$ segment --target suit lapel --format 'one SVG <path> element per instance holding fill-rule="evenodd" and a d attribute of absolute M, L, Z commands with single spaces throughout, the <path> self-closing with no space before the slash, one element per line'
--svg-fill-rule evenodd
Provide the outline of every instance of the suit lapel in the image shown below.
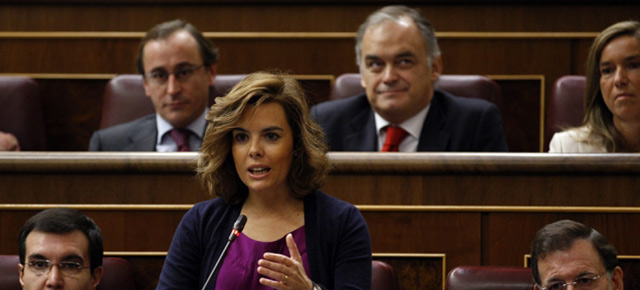
<path fill-rule="evenodd" d="M 360 110 L 348 125 L 350 130 L 346 135 L 344 139 L 344 151 L 377 151 L 377 135 L 376 131 L 373 111 L 367 101 L 367 108 Z"/>
<path fill-rule="evenodd" d="M 446 116 L 443 110 L 441 96 L 437 90 L 434 94 L 429 111 L 423 125 L 417 151 L 447 151 L 447 146 L 450 139 L 450 134 L 442 130 L 446 122 Z"/>
<path fill-rule="evenodd" d="M 153 114 L 153 118 L 145 119 L 136 129 L 131 131 L 128 137 L 129 147 L 128 151 L 156 151 L 157 132 L 157 128 L 155 116 Z"/>

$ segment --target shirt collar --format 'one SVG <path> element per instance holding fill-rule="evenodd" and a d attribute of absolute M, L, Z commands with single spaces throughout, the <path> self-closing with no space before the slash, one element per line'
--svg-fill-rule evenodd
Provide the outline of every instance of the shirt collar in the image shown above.
<path fill-rule="evenodd" d="M 394 124 L 408 132 L 410 136 L 411 136 L 417 140 L 419 140 L 422 128 L 430 107 L 430 103 L 427 106 L 415 115 L 400 124 Z M 376 131 L 379 137 L 386 126 L 391 124 L 376 112 L 374 110 L 375 119 Z"/>
<path fill-rule="evenodd" d="M 205 117 L 210 109 L 207 107 L 199 117 L 195 121 L 188 125 L 185 129 L 188 129 L 192 134 L 196 136 L 201 140 L 202 140 L 204 133 L 204 129 L 206 125 L 207 121 L 206 122 Z M 164 135 L 175 128 L 164 119 L 160 115 L 156 113 L 157 131 L 158 129 L 157 143 L 155 144 L 160 144 Z"/>

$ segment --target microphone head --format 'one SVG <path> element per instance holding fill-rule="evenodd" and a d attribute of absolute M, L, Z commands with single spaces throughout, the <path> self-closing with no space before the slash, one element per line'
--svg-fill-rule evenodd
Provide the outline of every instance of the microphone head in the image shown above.
<path fill-rule="evenodd" d="M 237 219 L 234 224 L 233 229 L 238 232 L 242 232 L 243 229 L 247 221 L 247 217 L 244 215 L 240 215 Z"/>

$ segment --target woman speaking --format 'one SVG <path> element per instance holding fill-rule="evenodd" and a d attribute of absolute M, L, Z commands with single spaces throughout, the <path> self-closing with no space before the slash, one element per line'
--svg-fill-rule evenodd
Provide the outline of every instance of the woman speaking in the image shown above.
<path fill-rule="evenodd" d="M 198 175 L 210 194 L 220 197 L 197 204 L 185 214 L 175 233 L 162 271 L 157 289 L 202 289 L 210 279 L 205 289 L 371 289 L 371 245 L 367 226 L 358 209 L 318 190 L 325 180 L 329 167 L 322 129 L 311 120 L 304 93 L 296 81 L 288 76 L 266 73 L 254 73 L 236 85 L 226 97 L 217 98 L 208 115 L 208 128 L 205 134 L 198 164 Z M 209 278 L 216 262 L 222 253 L 234 223 L 240 215 L 245 215 L 247 220 L 244 230 L 230 246 L 217 271 Z"/>

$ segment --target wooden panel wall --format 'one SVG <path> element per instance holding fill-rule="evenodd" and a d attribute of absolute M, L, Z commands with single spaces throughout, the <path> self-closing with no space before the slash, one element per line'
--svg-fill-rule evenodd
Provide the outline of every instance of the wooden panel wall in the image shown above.
<path fill-rule="evenodd" d="M 275 0 L 259 1 L 219 1 L 215 0 L 181 1 L 122 0 L 116 1 L 72 0 L 54 1 L 33 0 L 19 1 L 5 1 L 0 12 L 0 31 L 146 31 L 155 23 L 178 18 L 186 19 L 204 31 L 314 31 L 353 32 L 368 14 L 382 6 L 397 2 L 385 0 L 310 1 L 306 0 L 288 1 Z M 438 31 L 477 31 L 558 32 L 579 31 L 586 32 L 599 31 L 617 21 L 637 18 L 640 8 L 638 3 L 627 1 L 561 1 L 538 0 L 519 1 L 483 0 L 474 1 L 464 0 L 417 0 L 402 2 L 420 9 L 434 24 Z"/>
<path fill-rule="evenodd" d="M 582 67 L 590 42 L 597 33 L 568 33 L 559 35 L 552 33 L 466 33 L 438 32 L 443 59 L 445 74 L 516 75 L 544 75 L 553 80 L 558 76 Z M 47 73 L 54 74 L 110 74 L 135 73 L 134 62 L 141 33 L 62 33 L 44 32 L 40 33 L 0 32 L 4 53 L 0 59 L 0 73 L 27 74 Z M 221 50 L 218 71 L 222 74 L 240 74 L 267 69 L 281 69 L 297 74 L 325 74 L 338 75 L 359 70 L 355 64 L 354 41 L 355 33 L 211 33 L 206 34 Z"/>

